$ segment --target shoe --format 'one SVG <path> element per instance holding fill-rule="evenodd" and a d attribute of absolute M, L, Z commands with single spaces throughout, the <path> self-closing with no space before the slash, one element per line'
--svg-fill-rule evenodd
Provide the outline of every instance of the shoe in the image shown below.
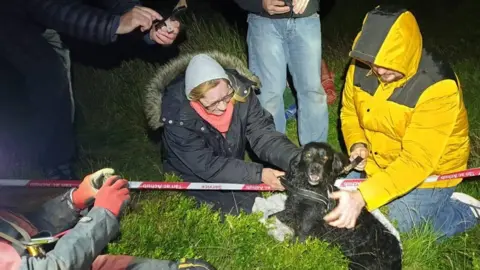
<path fill-rule="evenodd" d="M 451 198 L 453 199 L 461 202 L 468 205 L 471 209 L 473 213 L 476 218 L 480 219 L 480 201 L 471 196 L 464 193 L 457 192 L 453 192 Z"/>
<path fill-rule="evenodd" d="M 78 180 L 78 179 L 74 173 L 72 168 L 70 164 L 63 164 L 54 168 L 50 168 L 45 170 L 46 177 L 50 180 Z"/>
<path fill-rule="evenodd" d="M 207 262 L 203 260 L 199 259 L 183 259 L 181 260 L 180 260 L 178 265 L 178 269 L 191 270 L 216 270 L 216 268 L 214 266 Z"/>

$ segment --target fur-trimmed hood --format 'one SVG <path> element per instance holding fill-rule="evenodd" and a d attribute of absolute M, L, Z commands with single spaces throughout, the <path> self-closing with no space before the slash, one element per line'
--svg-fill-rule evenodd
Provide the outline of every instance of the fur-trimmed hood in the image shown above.
<path fill-rule="evenodd" d="M 204 52 L 192 53 L 181 55 L 158 68 L 156 73 L 146 88 L 145 103 L 145 112 L 149 127 L 155 130 L 163 126 L 161 119 L 162 103 L 165 90 L 175 79 L 184 73 L 191 59 L 196 55 L 202 53 L 207 54 L 218 62 L 227 72 L 238 95 L 244 96 L 252 92 L 244 90 L 252 90 L 251 88 L 257 89 L 261 86 L 259 78 L 249 71 L 246 65 L 238 58 L 232 55 L 216 51 L 208 51 Z M 177 89 L 183 93 L 185 89 Z"/>

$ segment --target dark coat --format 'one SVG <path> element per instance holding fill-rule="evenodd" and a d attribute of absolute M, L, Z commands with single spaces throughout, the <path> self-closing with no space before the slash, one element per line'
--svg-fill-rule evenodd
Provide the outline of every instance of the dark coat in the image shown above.
<path fill-rule="evenodd" d="M 43 32 L 46 28 L 52 29 L 60 33 L 68 35 L 83 40 L 103 44 L 107 44 L 115 41 L 117 37 L 116 32 L 120 22 L 120 16 L 131 9 L 136 5 L 140 5 L 140 2 L 136 0 L 106 0 L 98 1 L 99 8 L 85 4 L 80 0 L 19 0 L 15 1 L 8 1 L 2 5 L 2 11 L 0 11 L 0 15 L 25 22 L 30 22 L 32 26 L 36 26 L 39 32 Z M 18 27 L 18 25 L 8 27 Z"/>
<path fill-rule="evenodd" d="M 238 94 L 246 98 L 246 102 L 236 102 L 230 127 L 225 138 L 207 122 L 200 117 L 190 105 L 185 95 L 184 73 L 193 54 L 185 55 L 175 59 L 159 69 L 156 76 L 148 88 L 146 112 L 151 128 L 158 128 L 163 126 L 162 142 L 165 149 L 165 155 L 164 168 L 165 172 L 173 172 L 187 182 L 240 183 L 261 184 L 263 164 L 243 161 L 248 144 L 259 159 L 287 171 L 291 160 L 301 151 L 285 135 L 276 131 L 272 117 L 260 104 L 253 90 L 260 86 L 258 78 L 252 75 L 241 61 L 235 57 L 215 52 L 208 54 L 218 61 L 226 70 Z M 205 191 L 201 192 L 190 192 L 201 201 L 213 202 L 216 206 L 228 211 L 230 206 L 236 206 L 233 202 L 246 201 L 242 207 L 250 212 L 256 192 L 250 195 L 242 191 L 236 192 Z"/>

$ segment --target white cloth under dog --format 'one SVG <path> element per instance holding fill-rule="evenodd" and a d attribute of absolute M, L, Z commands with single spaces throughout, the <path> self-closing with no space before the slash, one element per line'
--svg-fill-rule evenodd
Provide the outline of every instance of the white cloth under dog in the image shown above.
<path fill-rule="evenodd" d="M 267 198 L 256 197 L 255 202 L 252 208 L 252 212 L 262 212 L 263 214 L 259 221 L 267 226 L 268 230 L 268 234 L 274 237 L 278 241 L 283 242 L 287 236 L 293 235 L 293 230 L 281 222 L 275 217 L 271 217 L 272 221 L 266 219 L 271 215 L 277 213 L 285 209 L 285 202 L 287 198 L 287 195 L 279 193 L 280 194 L 275 194 Z M 388 219 L 377 209 L 371 212 L 373 216 L 379 220 L 388 230 L 392 234 L 398 239 L 401 248 L 403 249 L 401 244 L 400 235 L 398 231 Z"/>
<path fill-rule="evenodd" d="M 263 214 L 259 221 L 267 226 L 269 235 L 273 236 L 277 241 L 283 242 L 288 235 L 293 235 L 293 230 L 281 222 L 275 217 L 272 217 L 272 222 L 266 220 L 271 215 L 279 212 L 285 210 L 285 202 L 288 195 L 282 194 L 275 194 L 267 198 L 256 197 L 255 202 L 252 208 L 252 212 L 262 212 Z"/>

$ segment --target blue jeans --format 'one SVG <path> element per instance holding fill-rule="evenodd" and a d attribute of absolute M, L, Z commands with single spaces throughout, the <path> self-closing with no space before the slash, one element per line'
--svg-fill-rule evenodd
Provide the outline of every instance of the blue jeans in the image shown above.
<path fill-rule="evenodd" d="M 421 225 L 427 221 L 431 222 L 436 233 L 438 233 L 440 238 L 449 237 L 467 230 L 475 226 L 478 222 L 469 206 L 457 200 L 451 199 L 451 195 L 455 191 L 455 187 L 449 188 L 414 189 L 405 195 L 392 201 L 387 204 L 390 220 L 398 222 L 397 229 L 401 232 L 408 232 L 415 226 Z M 360 174 L 353 170 L 346 178 L 360 178 Z"/>
<path fill-rule="evenodd" d="M 321 83 L 321 35 L 320 20 L 318 14 L 303 18 L 270 19 L 253 14 L 248 14 L 248 30 L 247 39 L 249 54 L 249 67 L 252 72 L 259 77 L 262 84 L 261 92 L 258 97 L 263 107 L 273 115 L 276 128 L 279 132 L 285 133 L 286 127 L 283 94 L 286 87 L 287 65 L 292 77 L 297 92 L 298 103 L 298 126 L 299 140 L 301 145 L 314 141 L 323 143 L 327 140 L 329 120 L 326 94 Z"/>

